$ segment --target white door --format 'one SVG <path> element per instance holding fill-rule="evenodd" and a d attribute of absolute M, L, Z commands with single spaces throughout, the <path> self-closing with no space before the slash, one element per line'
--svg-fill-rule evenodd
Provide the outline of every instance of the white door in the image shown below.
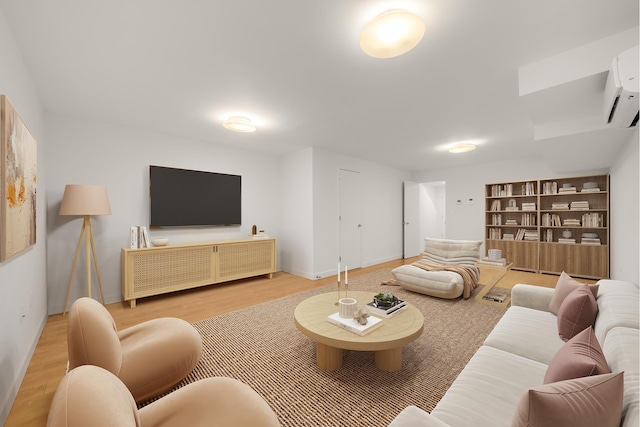
<path fill-rule="evenodd" d="M 421 255 L 420 217 L 420 200 L 419 183 L 408 181 L 404 181 L 403 186 L 403 256 L 405 259 Z"/>
<path fill-rule="evenodd" d="M 356 268 L 360 268 L 362 263 L 362 258 L 361 254 L 362 246 L 361 242 L 362 228 L 362 210 L 361 195 L 360 172 L 339 169 L 338 184 L 338 234 L 338 260 L 343 271 L 346 265 L 349 269 Z"/>

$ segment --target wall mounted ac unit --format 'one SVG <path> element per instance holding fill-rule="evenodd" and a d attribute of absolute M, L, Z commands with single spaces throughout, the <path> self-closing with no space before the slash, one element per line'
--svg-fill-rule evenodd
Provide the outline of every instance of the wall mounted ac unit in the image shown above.
<path fill-rule="evenodd" d="M 604 96 L 604 117 L 606 121 L 611 127 L 626 128 L 637 126 L 639 111 L 639 46 L 636 46 L 623 52 L 613 59 L 612 67 L 609 72 L 605 87 Z"/>

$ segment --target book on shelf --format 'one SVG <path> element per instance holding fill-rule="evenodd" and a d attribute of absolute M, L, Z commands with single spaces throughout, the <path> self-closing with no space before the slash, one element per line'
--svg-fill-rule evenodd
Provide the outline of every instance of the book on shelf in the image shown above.
<path fill-rule="evenodd" d="M 577 188 L 572 186 L 573 187 L 563 187 L 559 188 L 559 194 L 568 194 L 575 193 L 577 192 Z"/>
<path fill-rule="evenodd" d="M 372 316 L 368 317 L 368 321 L 366 325 L 362 325 L 357 321 L 355 319 L 343 318 L 339 316 L 339 313 L 335 313 L 328 316 L 327 320 L 331 323 L 337 326 L 361 336 L 363 336 L 381 326 L 383 322 L 381 318 Z"/>
<path fill-rule="evenodd" d="M 575 238 L 559 238 L 558 241 L 558 243 L 573 244 L 577 243 L 576 242 Z"/>
<path fill-rule="evenodd" d="M 570 210 L 589 210 L 589 202 L 587 201 L 575 201 L 570 204 Z"/>
<path fill-rule="evenodd" d="M 554 210 L 568 210 L 569 208 L 569 203 L 552 203 L 552 205 L 551 209 Z"/>
<path fill-rule="evenodd" d="M 535 211 L 536 209 L 536 203 L 532 202 L 528 202 L 526 203 L 522 203 L 522 211 Z"/>
<path fill-rule="evenodd" d="M 598 187 L 594 188 L 584 188 L 580 191 L 583 193 L 596 192 L 600 192 L 600 188 L 596 188 Z"/>
<path fill-rule="evenodd" d="M 148 230 L 146 226 L 130 226 L 130 249 L 143 248 L 147 248 L 151 246 Z"/>
<path fill-rule="evenodd" d="M 515 237 L 513 233 L 504 233 L 502 239 L 503 240 L 515 240 Z"/>
<path fill-rule="evenodd" d="M 379 317 L 384 318 L 388 318 L 400 312 L 407 307 L 406 301 L 400 300 L 395 306 L 385 309 L 379 307 L 375 307 L 373 301 L 368 303 L 366 307 L 370 314 Z"/>
<path fill-rule="evenodd" d="M 582 238 L 581 240 L 581 244 L 590 245 L 601 245 L 601 242 L 599 238 Z"/>
<path fill-rule="evenodd" d="M 580 226 L 580 220 L 575 218 L 568 218 L 564 220 L 563 225 L 564 226 Z"/>
<path fill-rule="evenodd" d="M 544 182 L 542 186 L 542 194 L 546 195 L 553 194 L 557 194 L 558 192 L 558 186 L 557 182 Z"/>

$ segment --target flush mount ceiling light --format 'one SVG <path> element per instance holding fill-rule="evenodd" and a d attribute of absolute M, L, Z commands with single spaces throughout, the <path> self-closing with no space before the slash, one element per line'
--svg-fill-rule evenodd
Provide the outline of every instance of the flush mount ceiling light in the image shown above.
<path fill-rule="evenodd" d="M 235 116 L 231 116 L 227 120 L 223 122 L 223 126 L 227 129 L 237 132 L 243 132 L 247 133 L 256 131 L 256 126 L 251 121 L 251 120 L 245 117 Z"/>
<path fill-rule="evenodd" d="M 360 37 L 360 48 L 368 55 L 377 58 L 390 58 L 401 55 L 412 49 L 420 42 L 424 35 L 425 31 L 425 26 L 421 18 L 411 12 L 404 10 L 394 9 L 383 13 L 375 18 L 364 27 Z"/>
<path fill-rule="evenodd" d="M 451 147 L 448 151 L 451 153 L 463 153 L 475 150 L 476 149 L 476 145 L 468 143 L 465 143 L 461 144 L 457 144 Z"/>

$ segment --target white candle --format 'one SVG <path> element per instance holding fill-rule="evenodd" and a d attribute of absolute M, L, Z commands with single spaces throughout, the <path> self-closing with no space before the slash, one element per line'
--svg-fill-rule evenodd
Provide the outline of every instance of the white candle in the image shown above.
<path fill-rule="evenodd" d="M 340 263 L 338 263 L 338 274 L 337 281 L 340 282 Z"/>
<path fill-rule="evenodd" d="M 345 284 L 348 284 L 348 268 L 349 267 L 345 266 Z"/>

